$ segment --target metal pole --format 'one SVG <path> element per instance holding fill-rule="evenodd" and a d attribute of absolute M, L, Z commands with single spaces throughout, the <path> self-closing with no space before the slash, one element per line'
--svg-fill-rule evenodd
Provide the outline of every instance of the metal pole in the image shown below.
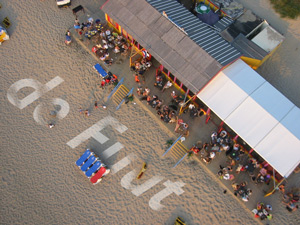
<path fill-rule="evenodd" d="M 275 179 L 276 179 L 275 176 L 275 171 L 273 167 L 273 179 L 274 183 L 273 181 L 274 185 L 274 190 L 276 186 Z"/>
<path fill-rule="evenodd" d="M 170 150 L 171 150 L 174 145 L 179 141 L 182 136 L 181 134 L 176 140 L 165 152 L 162 156 L 165 156 L 169 151 Z"/>
<path fill-rule="evenodd" d="M 188 154 L 189 153 L 185 153 L 185 155 L 172 167 L 175 168 Z"/>
<path fill-rule="evenodd" d="M 196 94 L 192 97 L 186 102 L 185 102 L 187 95 L 188 92 L 186 92 L 184 100 L 184 103 L 181 107 L 179 111 L 179 115 L 183 114 L 182 113 L 182 108 L 190 101 L 196 96 Z"/>
<path fill-rule="evenodd" d="M 267 197 L 273 194 L 282 183 L 285 179 L 284 177 L 274 188 L 273 190 L 265 195 L 263 196 L 266 197 Z M 275 179 L 274 177 L 274 181 L 275 183 Z"/>

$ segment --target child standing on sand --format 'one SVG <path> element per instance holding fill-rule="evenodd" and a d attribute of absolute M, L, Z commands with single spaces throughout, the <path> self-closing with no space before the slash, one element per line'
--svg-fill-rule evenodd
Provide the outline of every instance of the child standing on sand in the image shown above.
<path fill-rule="evenodd" d="M 79 112 L 81 115 L 83 111 L 81 107 L 79 108 Z"/>
<path fill-rule="evenodd" d="M 65 44 L 67 45 L 71 44 L 71 34 L 69 30 L 68 29 L 66 33 L 66 37 Z"/>
<path fill-rule="evenodd" d="M 90 116 L 89 110 L 88 109 L 84 111 L 85 116 L 88 117 Z"/>

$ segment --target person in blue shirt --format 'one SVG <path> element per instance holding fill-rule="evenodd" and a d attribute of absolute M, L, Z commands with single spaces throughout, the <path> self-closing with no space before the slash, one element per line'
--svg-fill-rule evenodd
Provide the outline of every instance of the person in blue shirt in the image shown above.
<path fill-rule="evenodd" d="M 69 30 L 67 30 L 66 35 L 65 44 L 69 45 L 70 44 L 72 40 L 71 39 L 71 34 Z"/>

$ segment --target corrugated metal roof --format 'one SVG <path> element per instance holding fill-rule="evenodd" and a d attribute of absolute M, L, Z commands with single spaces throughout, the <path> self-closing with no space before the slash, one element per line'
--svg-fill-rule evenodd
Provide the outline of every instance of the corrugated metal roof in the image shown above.
<path fill-rule="evenodd" d="M 183 32 L 148 3 L 149 2 L 138 0 L 125 1 L 119 0 L 110 0 L 102 7 L 103 11 L 107 14 L 130 34 L 144 47 L 148 50 L 150 54 L 163 65 L 188 88 L 196 94 L 222 67 L 221 64 L 213 58 L 203 49 L 193 41 Z"/>
<path fill-rule="evenodd" d="M 165 12 L 170 20 L 172 21 L 184 30 L 192 40 L 196 43 L 221 64 L 226 65 L 233 61 L 241 56 L 241 53 L 228 42 L 226 41 L 214 30 L 215 28 L 209 26 L 201 21 L 184 7 L 175 0 L 145 0 L 155 8 L 161 13 Z"/>
<path fill-rule="evenodd" d="M 243 51 L 244 54 L 243 55 L 247 57 L 254 58 L 260 60 L 261 60 L 269 54 L 260 47 L 253 42 L 247 39 L 243 34 L 239 34 L 235 39 L 232 44 L 236 48 L 241 50 L 239 51 Z"/>
<path fill-rule="evenodd" d="M 228 17 L 225 16 L 217 22 L 214 26 L 215 27 L 221 31 L 225 30 L 226 28 L 234 22 L 234 20 Z"/>

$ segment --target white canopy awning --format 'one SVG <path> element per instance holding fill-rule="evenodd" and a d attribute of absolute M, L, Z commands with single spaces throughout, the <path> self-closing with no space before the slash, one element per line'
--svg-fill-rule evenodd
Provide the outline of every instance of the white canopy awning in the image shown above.
<path fill-rule="evenodd" d="M 213 80 L 199 92 L 198 97 L 203 102 L 259 154 L 279 173 L 284 177 L 289 176 L 291 172 L 295 169 L 300 162 L 300 109 L 291 102 L 269 83 L 245 63 L 239 59 L 222 71 L 218 73 Z"/>

